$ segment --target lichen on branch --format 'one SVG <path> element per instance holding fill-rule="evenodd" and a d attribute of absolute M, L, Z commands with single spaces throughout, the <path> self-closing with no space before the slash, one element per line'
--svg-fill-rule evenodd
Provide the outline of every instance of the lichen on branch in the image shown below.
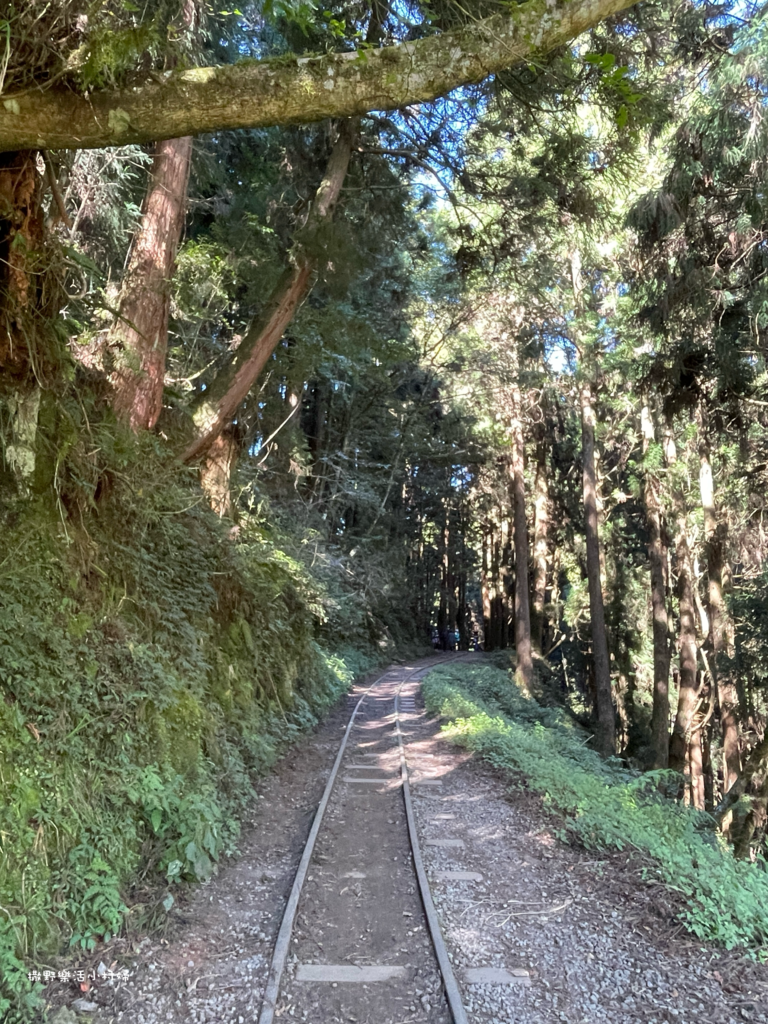
<path fill-rule="evenodd" d="M 356 116 L 371 110 L 388 110 L 434 99 L 458 87 L 480 81 L 494 73 L 559 46 L 608 17 L 632 6 L 628 0 L 529 0 L 508 14 L 496 15 L 455 30 L 398 45 L 289 60 L 248 61 L 232 65 L 172 71 L 132 88 L 96 90 L 86 97 L 57 87 L 0 98 L 0 152 L 28 148 L 95 148 L 173 138 L 220 130 L 297 123 Z"/>

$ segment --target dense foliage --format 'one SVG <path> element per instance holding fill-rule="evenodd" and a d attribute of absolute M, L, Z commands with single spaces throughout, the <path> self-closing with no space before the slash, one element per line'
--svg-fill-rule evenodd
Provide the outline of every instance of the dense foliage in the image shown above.
<path fill-rule="evenodd" d="M 56 510 L 6 510 L 0 636 L 3 661 L 3 699 L 0 709 L 3 844 L 0 856 L 0 902 L 10 912 L 0 924 L 4 999 L 27 989 L 25 962 L 67 944 L 87 950 L 124 928 L 140 929 L 165 916 L 178 883 L 209 878 L 221 856 L 236 849 L 239 819 L 251 796 L 253 776 L 271 766 L 279 751 L 312 725 L 355 676 L 387 655 L 343 607 L 357 601 L 356 587 L 311 567 L 294 540 L 259 513 L 242 518 L 237 536 L 202 504 L 193 480 L 169 484 L 167 463 L 149 439 L 138 452 L 130 440 L 111 464 L 115 482 L 87 523 L 53 519 Z M 333 617 L 343 620 L 347 633 L 330 654 L 325 628 Z"/>
<path fill-rule="evenodd" d="M 438 666 L 424 681 L 426 707 L 446 720 L 443 731 L 450 740 L 478 753 L 491 764 L 505 772 L 512 782 L 543 796 L 544 806 L 561 815 L 564 827 L 559 837 L 567 842 L 578 842 L 590 849 L 628 851 L 637 854 L 638 869 L 648 881 L 661 880 L 682 897 L 679 914 L 687 929 L 699 938 L 720 943 L 728 949 L 743 945 L 764 956 L 768 932 L 768 880 L 764 874 L 733 858 L 731 851 L 711 833 L 706 816 L 692 808 L 683 807 L 660 794 L 657 787 L 666 774 L 633 772 L 618 762 L 605 762 L 585 746 L 584 731 L 562 712 L 548 708 L 521 694 L 503 668 Z"/>

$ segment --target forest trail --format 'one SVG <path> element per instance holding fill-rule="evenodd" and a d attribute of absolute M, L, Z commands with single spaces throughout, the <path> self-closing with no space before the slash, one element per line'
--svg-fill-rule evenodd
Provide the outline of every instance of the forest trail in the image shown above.
<path fill-rule="evenodd" d="M 200 0 L 5 2 L 0 22 L 0 1024 L 276 1024 L 263 1013 L 319 1024 L 603 1024 L 768 1024 L 768 117 L 768 3 L 529 0 L 511 4 L 260 1 L 226 10 Z M 382 739 L 340 761 L 365 686 L 384 678 L 361 717 Z M 408 742 L 391 718 L 403 683 Z M 277 991 L 277 953 L 289 952 Z"/>
<path fill-rule="evenodd" d="M 445 938 L 470 1021 L 485 1024 L 598 1024 L 620 1020 L 656 1024 L 731 1024 L 768 1021 L 768 983 L 764 969 L 686 938 L 660 890 L 644 886 L 626 858 L 595 856 L 556 841 L 557 823 L 531 795 L 510 789 L 499 773 L 439 737 L 439 723 L 426 715 L 415 680 L 403 687 L 402 729 L 422 852 Z M 450 1019 L 418 895 L 397 774 L 399 759 L 392 715 L 395 684 L 409 678 L 403 668 L 389 670 L 386 691 L 364 704 L 323 823 L 299 908 L 289 961 L 278 998 L 276 1018 L 315 1024 L 449 1024 Z M 357 686 L 309 739 L 294 747 L 264 782 L 240 844 L 241 856 L 195 892 L 187 906 L 172 913 L 167 939 L 134 943 L 122 938 L 99 955 L 131 970 L 127 982 L 97 981 L 87 996 L 98 1008 L 88 1016 L 96 1024 L 250 1024 L 258 1019 L 274 941 L 304 843 L 351 711 L 366 688 Z M 358 964 L 401 967 L 402 977 L 369 985 L 303 981 L 298 965 Z M 503 972 L 483 984 L 466 972 L 488 967 Z M 349 781 L 367 775 L 382 779 L 380 786 Z M 64 1008 L 53 1020 L 66 1024 L 75 1018 Z M 369 754 L 377 769 L 354 768 Z"/>

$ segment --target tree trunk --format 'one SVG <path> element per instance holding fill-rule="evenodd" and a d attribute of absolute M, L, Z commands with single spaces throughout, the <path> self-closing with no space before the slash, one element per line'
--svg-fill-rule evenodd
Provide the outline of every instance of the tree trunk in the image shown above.
<path fill-rule="evenodd" d="M 449 594 L 449 559 L 450 529 L 448 509 L 446 508 L 441 536 L 440 549 L 440 596 L 438 614 L 438 629 L 440 633 L 441 645 L 443 650 L 449 650 L 449 631 L 451 627 L 451 620 Z"/>
<path fill-rule="evenodd" d="M 648 547 L 650 572 L 653 642 L 653 664 L 654 676 L 651 730 L 652 768 L 667 768 L 669 753 L 669 719 L 670 711 L 669 688 L 670 648 L 666 588 L 667 545 L 663 525 L 663 514 L 659 492 L 660 480 L 650 467 L 646 465 L 644 490 L 646 518 L 649 536 Z M 655 429 L 649 409 L 646 405 L 642 411 L 643 448 L 646 454 L 655 437 Z"/>
<path fill-rule="evenodd" d="M 705 792 L 702 739 L 702 727 L 697 727 L 692 731 L 689 742 L 689 750 L 688 754 L 690 777 L 690 801 L 692 806 L 699 810 L 705 810 Z"/>
<path fill-rule="evenodd" d="M 510 554 L 505 542 L 506 524 L 502 514 L 500 525 L 492 523 L 488 535 L 487 562 L 490 600 L 489 605 L 489 623 L 486 635 L 486 650 L 499 650 L 506 648 L 507 624 L 506 576 L 504 574 L 504 557 Z"/>
<path fill-rule="evenodd" d="M 609 657 L 600 568 L 600 555 L 595 460 L 595 419 L 592 386 L 584 381 L 580 390 L 581 402 L 583 474 L 583 486 L 587 571 L 590 604 L 592 647 L 597 713 L 596 744 L 598 750 L 606 756 L 615 755 L 615 717 L 612 694 Z"/>
<path fill-rule="evenodd" d="M 370 111 L 392 110 L 432 100 L 462 85 L 481 82 L 492 74 L 556 49 L 604 19 L 632 6 L 631 0 L 529 0 L 507 14 L 496 14 L 463 27 L 390 46 L 311 57 L 240 62 L 233 65 L 179 69 L 124 89 L 91 91 L 86 97 L 66 88 L 35 89 L 5 97 L 0 107 L 0 152 L 30 148 L 97 148 L 166 139 L 236 128 L 252 128 L 283 124 L 305 124 L 331 118 L 353 117 Z"/>
<path fill-rule="evenodd" d="M 705 722 L 702 731 L 703 763 L 704 795 L 704 809 L 711 813 L 715 805 L 712 764 L 712 727 L 711 715 L 707 714 L 708 722 Z"/>
<path fill-rule="evenodd" d="M 489 535 L 489 572 L 491 599 L 490 611 L 489 650 L 497 650 L 502 648 L 501 638 L 502 608 L 503 601 L 500 591 L 500 583 L 499 574 L 500 568 L 499 545 L 499 530 L 495 523 Z"/>
<path fill-rule="evenodd" d="M 465 510 L 462 503 L 458 510 L 459 521 L 458 526 L 458 532 L 461 544 L 461 551 L 457 574 L 457 628 L 460 634 L 460 650 L 471 650 L 470 638 L 471 611 L 467 603 L 467 557 L 466 546 L 467 522 L 464 514 Z"/>
<path fill-rule="evenodd" d="M 4 479 L 24 497 L 33 492 L 51 498 L 56 465 L 51 453 L 57 436 L 56 411 L 49 382 L 61 379 L 62 367 L 70 364 L 69 352 L 60 332 L 55 331 L 55 323 L 65 299 L 56 275 L 45 273 L 46 259 L 45 223 L 42 206 L 43 177 L 38 166 L 39 156 L 34 150 L 0 155 L 0 372 L 5 400 L 5 467 L 0 467 Z"/>
<path fill-rule="evenodd" d="M 302 251 L 297 257 L 295 265 L 287 269 L 270 297 L 263 314 L 253 322 L 231 361 L 216 376 L 197 404 L 193 417 L 197 435 L 183 454 L 183 461 L 190 462 L 201 457 L 225 427 L 233 421 L 239 408 L 278 344 L 300 305 L 310 291 L 314 268 L 314 258 Z M 307 226 L 308 230 L 316 233 L 321 226 L 331 221 L 348 168 L 353 142 L 353 127 L 348 123 L 341 126 L 339 136 L 330 156 L 325 176 L 318 189 Z"/>
<path fill-rule="evenodd" d="M 505 649 L 509 648 L 511 618 L 510 611 L 511 603 L 514 599 L 512 564 L 514 548 L 514 525 L 510 518 L 511 509 L 507 515 L 507 509 L 503 508 L 500 511 L 500 528 L 497 565 L 498 592 L 500 596 L 499 611 L 499 648 Z"/>
<path fill-rule="evenodd" d="M 539 655 L 544 653 L 545 614 L 548 566 L 549 486 L 547 458 L 547 447 L 543 439 L 539 439 L 536 448 L 536 470 L 534 488 L 535 495 L 532 605 L 532 642 Z"/>
<path fill-rule="evenodd" d="M 757 792 L 752 797 L 750 808 L 734 839 L 734 855 L 739 859 L 750 859 L 752 845 L 756 835 L 764 835 L 768 821 L 768 774 L 767 772 Z"/>
<path fill-rule="evenodd" d="M 515 645 L 517 656 L 516 681 L 524 693 L 530 694 L 533 683 L 533 672 L 528 570 L 529 551 L 525 497 L 524 462 L 524 447 L 521 417 L 521 401 L 519 389 L 516 385 L 511 388 L 511 427 L 512 437 L 510 471 L 514 518 L 515 582 L 514 607 L 515 633 Z"/>
<path fill-rule="evenodd" d="M 44 242 L 44 223 L 41 201 L 42 178 L 37 169 L 37 154 L 33 149 L 0 155 L 0 293 L 3 297 L 3 314 L 0 326 L 0 368 L 23 385 L 25 378 L 32 378 L 33 370 L 38 377 L 45 372 L 46 346 L 38 324 L 44 322 L 40 292 L 44 279 L 35 269 L 35 262 Z"/>
<path fill-rule="evenodd" d="M 5 460 L 14 475 L 19 493 L 26 496 L 33 485 L 36 474 L 36 463 L 38 447 L 38 422 L 42 391 L 39 386 L 34 386 L 17 391 L 6 399 L 6 407 L 9 419 L 4 452 Z"/>
<path fill-rule="evenodd" d="M 677 585 L 680 621 L 679 646 L 679 690 L 677 710 L 670 741 L 669 756 L 669 767 L 679 772 L 684 771 L 694 717 L 698 707 L 697 649 L 692 565 L 685 517 L 681 516 L 678 526 L 679 533 L 676 544 L 677 564 Z"/>
<path fill-rule="evenodd" d="M 134 240 L 117 307 L 117 316 L 109 332 L 108 345 L 117 349 L 117 369 L 111 377 L 115 390 L 113 405 L 117 416 L 135 431 L 154 428 L 162 408 L 172 274 L 184 223 L 193 139 L 186 137 L 157 143 L 148 187 L 143 206 L 140 226 Z"/>
<path fill-rule="evenodd" d="M 723 596 L 722 581 L 725 556 L 725 530 L 722 524 L 718 524 L 715 505 L 713 476 L 708 446 L 704 443 L 700 450 L 700 490 L 704 519 L 704 535 L 707 564 L 709 637 L 712 657 L 710 667 L 717 687 L 723 748 L 723 793 L 727 793 L 740 774 L 740 746 L 737 714 L 738 698 L 735 685 L 727 665 L 726 636 L 727 613 Z"/>
<path fill-rule="evenodd" d="M 330 403 L 332 392 L 327 382 L 318 379 L 312 390 L 311 424 L 308 436 L 308 444 L 312 466 L 310 488 L 313 500 L 318 501 L 322 498 L 324 481 L 324 470 L 323 455 L 325 447 L 327 424 L 330 420 Z"/>
<path fill-rule="evenodd" d="M 482 547 L 481 593 L 483 620 L 483 650 L 488 651 L 493 650 L 493 642 L 491 622 L 492 594 L 490 577 L 491 565 L 491 528 L 487 525 L 483 528 Z"/>
<path fill-rule="evenodd" d="M 201 468 L 201 485 L 209 500 L 213 511 L 220 517 L 231 517 L 233 513 L 231 494 L 231 482 L 233 470 L 236 463 L 239 447 L 233 431 L 228 429 L 222 432 L 215 440 L 207 452 Z"/>

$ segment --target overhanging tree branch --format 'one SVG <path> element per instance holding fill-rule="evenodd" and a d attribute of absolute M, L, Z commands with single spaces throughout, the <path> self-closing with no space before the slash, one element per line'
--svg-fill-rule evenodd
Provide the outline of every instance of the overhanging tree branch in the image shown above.
<path fill-rule="evenodd" d="M 197 435 L 181 456 L 186 463 L 197 460 L 206 454 L 215 440 L 233 420 L 238 410 L 312 286 L 315 257 L 301 249 L 275 287 L 263 313 L 254 320 L 232 359 L 216 376 L 197 404 L 193 414 Z M 317 191 L 305 230 L 311 235 L 331 220 L 347 172 L 354 140 L 354 126 L 348 122 L 342 125 L 328 162 L 325 175 Z"/>
<path fill-rule="evenodd" d="M 0 97 L 0 152 L 29 148 L 93 148 L 174 138 L 217 130 L 299 123 L 356 116 L 371 110 L 388 110 L 434 99 L 457 87 L 482 81 L 491 74 L 558 47 L 608 17 L 634 5 L 626 0 L 529 0 L 505 15 L 496 15 L 456 30 L 397 45 L 308 58 L 278 59 L 168 72 L 160 78 L 129 89 L 96 91 L 86 97 L 61 88 Z"/>

